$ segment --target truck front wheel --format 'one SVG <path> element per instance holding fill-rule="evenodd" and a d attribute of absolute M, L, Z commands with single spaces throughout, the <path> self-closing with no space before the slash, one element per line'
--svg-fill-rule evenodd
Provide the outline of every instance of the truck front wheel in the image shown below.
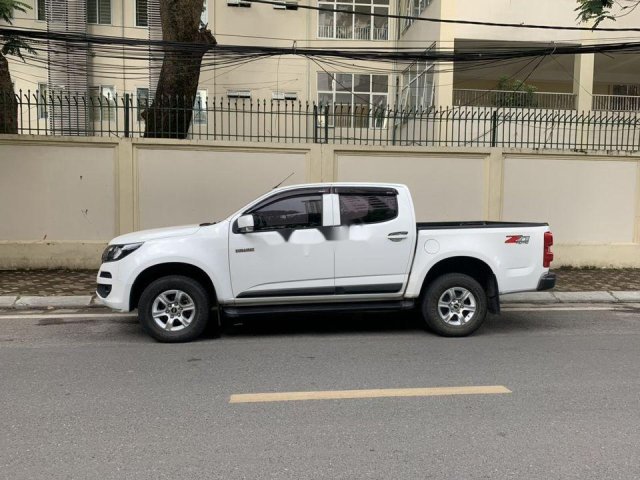
<path fill-rule="evenodd" d="M 177 275 L 172 275 L 157 279 L 146 287 L 141 296 L 138 306 L 138 314 L 139 320 L 144 330 L 155 339 L 161 342 L 187 342 L 195 339 L 203 333 L 208 323 L 210 311 L 210 302 L 206 290 L 196 281 L 188 277 Z"/>
<path fill-rule="evenodd" d="M 456 337 L 467 336 L 477 330 L 484 321 L 487 314 L 487 296 L 481 285 L 473 278 L 464 274 L 451 273 L 440 276 L 432 282 L 427 289 L 422 302 L 422 315 L 428 328 L 441 336 Z"/>

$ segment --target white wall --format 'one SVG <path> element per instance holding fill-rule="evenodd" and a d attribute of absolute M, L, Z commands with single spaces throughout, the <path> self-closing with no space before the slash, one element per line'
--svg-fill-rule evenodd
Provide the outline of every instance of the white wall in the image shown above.
<path fill-rule="evenodd" d="M 407 183 L 413 192 L 419 221 L 476 219 L 549 222 L 556 238 L 556 265 L 640 267 L 640 155 L 622 155 L 485 148 L 377 147 L 306 144 L 269 144 L 139 139 L 75 138 L 6 135 L 0 138 L 0 268 L 97 267 L 101 248 L 113 237 L 133 230 L 221 219 L 295 172 L 285 184 L 326 181 L 374 181 Z"/>

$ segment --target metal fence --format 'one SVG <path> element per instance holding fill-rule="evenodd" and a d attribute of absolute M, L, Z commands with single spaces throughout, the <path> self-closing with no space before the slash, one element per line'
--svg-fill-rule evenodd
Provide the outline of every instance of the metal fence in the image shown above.
<path fill-rule="evenodd" d="M 216 98 L 198 98 L 181 103 L 182 107 L 170 106 L 153 113 L 165 117 L 153 137 L 183 138 L 177 130 L 186 125 L 186 138 L 210 140 L 298 143 L 321 143 L 365 145 L 432 146 L 460 146 L 586 150 L 640 151 L 640 115 L 635 112 L 582 112 L 550 109 L 473 107 L 436 108 L 404 110 L 387 106 L 374 107 L 368 104 L 340 104 L 320 105 L 310 102 Z M 147 136 L 145 118 L 149 118 L 148 99 L 127 95 L 113 97 L 21 92 L 0 97 L 0 126 L 11 122 L 10 109 L 15 108 L 18 113 L 14 131 L 21 134 L 135 137 Z"/>

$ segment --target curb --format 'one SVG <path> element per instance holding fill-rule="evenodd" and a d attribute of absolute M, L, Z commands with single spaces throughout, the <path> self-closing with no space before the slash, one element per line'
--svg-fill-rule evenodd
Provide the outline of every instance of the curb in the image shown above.
<path fill-rule="evenodd" d="M 580 292 L 532 292 L 516 293 L 501 295 L 501 304 L 551 304 L 574 303 L 640 303 L 640 291 L 584 291 Z M 12 295 L 8 296 L 0 296 L 0 309 L 35 309 L 68 308 L 83 308 L 104 307 L 95 295 L 77 296 L 27 296 Z"/>
<path fill-rule="evenodd" d="M 17 309 L 32 309 L 55 308 L 76 308 L 99 307 L 103 306 L 97 299 L 95 295 L 77 296 L 24 296 L 14 295 L 12 296 L 0 296 L 0 308 Z"/>
<path fill-rule="evenodd" d="M 549 304 L 572 303 L 640 303 L 640 291 L 581 291 L 579 292 L 527 292 L 501 295 L 501 303 L 509 304 L 516 303 L 532 303 Z"/>

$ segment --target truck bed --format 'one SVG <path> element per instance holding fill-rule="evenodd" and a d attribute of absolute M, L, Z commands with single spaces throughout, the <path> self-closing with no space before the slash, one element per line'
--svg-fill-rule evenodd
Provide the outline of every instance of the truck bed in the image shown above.
<path fill-rule="evenodd" d="M 515 222 L 488 221 L 455 221 L 451 222 L 417 222 L 417 230 L 458 229 L 494 228 L 513 228 L 536 227 L 543 227 L 548 226 L 548 223 Z"/>

